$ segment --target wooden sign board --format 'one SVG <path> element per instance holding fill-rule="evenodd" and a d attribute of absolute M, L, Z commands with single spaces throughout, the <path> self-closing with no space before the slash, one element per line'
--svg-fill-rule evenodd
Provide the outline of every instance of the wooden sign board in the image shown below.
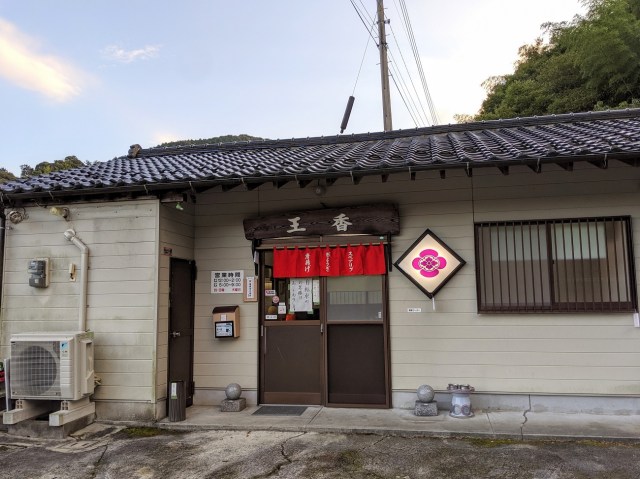
<path fill-rule="evenodd" d="M 349 234 L 383 235 L 398 234 L 400 230 L 399 221 L 399 214 L 396 206 L 392 204 L 379 204 L 373 205 L 305 211 L 269 216 L 244 220 L 245 237 L 250 240 L 255 240 L 271 238 Z"/>

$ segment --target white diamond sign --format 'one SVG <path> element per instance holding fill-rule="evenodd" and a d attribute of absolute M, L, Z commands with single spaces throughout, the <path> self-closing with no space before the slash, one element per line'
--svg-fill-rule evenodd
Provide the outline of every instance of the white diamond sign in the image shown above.
<path fill-rule="evenodd" d="M 445 284 L 466 262 L 433 233 L 427 229 L 419 239 L 393 264 L 410 280 L 431 299 Z"/>

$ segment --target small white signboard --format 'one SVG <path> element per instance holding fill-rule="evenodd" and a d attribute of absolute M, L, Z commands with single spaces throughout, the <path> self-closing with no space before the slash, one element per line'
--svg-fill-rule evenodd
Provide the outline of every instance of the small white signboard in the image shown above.
<path fill-rule="evenodd" d="M 211 271 L 211 294 L 237 293 L 243 293 L 244 277 L 244 270 L 235 270 L 231 271 Z"/>

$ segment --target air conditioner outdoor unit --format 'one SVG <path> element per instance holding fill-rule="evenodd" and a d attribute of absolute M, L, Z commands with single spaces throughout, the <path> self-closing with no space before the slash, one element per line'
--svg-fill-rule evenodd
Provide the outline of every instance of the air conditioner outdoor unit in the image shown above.
<path fill-rule="evenodd" d="M 10 386 L 12 399 L 75 400 L 91 395 L 94 390 L 94 371 L 93 332 L 71 332 L 69 333 L 30 333 L 18 334 L 11 337 L 10 366 Z"/>

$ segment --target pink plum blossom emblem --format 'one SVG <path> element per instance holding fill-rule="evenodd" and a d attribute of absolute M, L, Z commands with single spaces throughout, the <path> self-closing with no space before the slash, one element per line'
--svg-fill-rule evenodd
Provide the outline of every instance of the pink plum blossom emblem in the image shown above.
<path fill-rule="evenodd" d="M 439 256 L 438 252 L 432 249 L 424 249 L 412 262 L 413 268 L 419 271 L 421 275 L 428 278 L 432 278 L 438 275 L 440 270 L 446 267 L 447 263 L 446 259 Z"/>

